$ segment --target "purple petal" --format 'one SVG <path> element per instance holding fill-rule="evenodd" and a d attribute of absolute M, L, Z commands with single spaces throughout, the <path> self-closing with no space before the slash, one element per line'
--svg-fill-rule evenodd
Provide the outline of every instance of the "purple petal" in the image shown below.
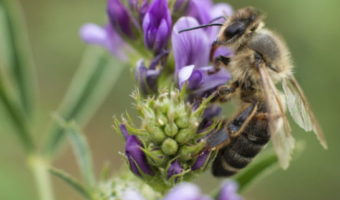
<path fill-rule="evenodd" d="M 227 182 L 224 182 L 218 196 L 217 200 L 242 200 L 242 199 L 237 193 L 238 186 L 235 182 L 229 181 L 225 181 Z"/>
<path fill-rule="evenodd" d="M 160 74 L 160 70 L 158 69 L 154 69 L 150 67 L 148 68 L 144 65 L 144 61 L 143 60 L 139 60 L 141 61 L 138 61 L 135 76 L 137 81 L 140 89 L 143 95 L 153 94 L 153 93 L 157 92 L 157 80 Z"/>
<path fill-rule="evenodd" d="M 191 65 L 183 68 L 179 70 L 178 77 L 179 87 L 181 88 L 186 81 L 188 84 L 188 88 L 191 92 L 191 95 L 194 96 L 198 97 L 198 96 L 202 97 L 205 93 L 215 89 L 219 86 L 226 84 L 231 78 L 230 74 L 227 70 L 223 68 L 218 71 L 214 73 L 210 73 L 216 70 L 211 66 L 198 68 L 193 65 Z"/>
<path fill-rule="evenodd" d="M 139 139 L 135 136 L 133 135 L 129 135 L 125 125 L 121 125 L 120 128 L 122 133 L 126 139 L 125 149 L 125 153 L 128 159 L 130 166 L 131 170 L 137 175 L 141 177 L 140 170 L 144 173 L 149 175 L 153 175 L 153 172 L 147 161 L 146 155 L 145 154 L 142 150 L 143 146 Z"/>
<path fill-rule="evenodd" d="M 121 1 L 122 0 L 108 0 L 107 8 L 107 12 L 111 23 L 114 28 L 115 26 L 116 30 L 118 30 L 123 34 L 131 38 L 134 38 L 134 33 L 133 31 L 134 27 L 133 20 L 129 14 L 128 10 L 127 9 Z"/>
<path fill-rule="evenodd" d="M 187 66 L 180 69 L 178 73 L 178 80 L 180 88 L 182 87 L 185 82 L 189 80 L 192 74 L 195 67 L 194 65 L 189 65 L 191 66 Z"/>
<path fill-rule="evenodd" d="M 202 194 L 200 190 L 196 185 L 189 183 L 181 183 L 170 190 L 163 200 L 211 200 L 211 198 L 202 195 Z"/>
<path fill-rule="evenodd" d="M 219 47 L 215 50 L 213 55 L 213 59 L 220 56 L 229 57 L 231 57 L 233 54 L 232 50 L 227 47 L 222 46 L 220 47 Z"/>
<path fill-rule="evenodd" d="M 207 161 L 207 160 L 209 157 L 210 152 L 209 151 L 205 151 L 203 152 L 199 155 L 197 159 L 191 168 L 193 170 L 197 170 L 204 166 Z"/>
<path fill-rule="evenodd" d="M 106 28 L 101 27 L 96 24 L 89 23 L 82 26 L 80 30 L 80 35 L 81 37 L 86 43 L 93 44 L 103 45 L 104 47 L 106 40 L 107 42 L 107 33 L 105 29 Z"/>
<path fill-rule="evenodd" d="M 95 45 L 99 45 L 106 48 L 107 49 L 121 60 L 125 61 L 127 58 L 126 53 L 123 51 L 129 49 L 128 47 L 123 41 L 111 25 L 107 25 L 104 27 L 99 26 L 95 24 L 89 23 L 90 24 L 85 24 L 80 30 L 80 35 L 83 40 L 87 43 Z"/>
<path fill-rule="evenodd" d="M 211 16 L 213 19 L 221 16 L 228 17 L 230 17 L 233 13 L 233 9 L 229 4 L 223 3 L 219 3 L 214 5 L 211 11 Z M 216 21 L 222 23 L 224 22 L 224 19 L 221 19 L 221 21 Z"/>
<path fill-rule="evenodd" d="M 211 13 L 210 13 L 213 6 L 213 2 L 210 0 L 192 0 L 189 2 L 189 6 L 187 14 L 189 16 L 191 16 L 197 19 L 200 24 L 208 24 L 212 18 L 211 17 Z"/>
<path fill-rule="evenodd" d="M 207 65 L 209 61 L 210 46 L 207 34 L 201 29 L 179 33 L 181 30 L 197 26 L 199 25 L 195 19 L 191 17 L 181 17 L 174 26 L 172 36 L 172 43 L 175 61 L 176 73 L 176 77 L 180 69 L 186 66 L 193 65 L 198 67 Z"/>
<path fill-rule="evenodd" d="M 172 162 L 169 168 L 167 173 L 167 177 L 168 179 L 175 175 L 179 174 L 183 172 L 183 169 L 180 164 L 179 161 L 175 160 L 176 161 Z"/>
<path fill-rule="evenodd" d="M 216 89 L 217 87 L 225 84 L 231 79 L 231 75 L 230 74 L 227 70 L 223 68 L 221 69 L 217 72 L 213 74 L 209 73 L 214 70 L 215 70 L 214 67 L 208 66 L 210 67 L 202 67 L 194 70 L 198 70 L 202 73 L 203 77 L 201 82 L 192 90 L 192 94 L 196 96 L 200 96 L 204 94 L 205 92 Z"/>
<path fill-rule="evenodd" d="M 136 190 L 128 187 L 128 188 L 124 190 L 122 195 L 122 199 L 127 200 L 145 200 L 145 198 Z"/>
<path fill-rule="evenodd" d="M 159 53 L 162 49 L 166 47 L 168 42 L 171 31 L 171 23 L 172 25 L 170 11 L 168 7 L 168 0 L 154 0 L 150 6 L 143 20 L 143 25 L 144 39 L 145 45 L 156 53 Z"/>

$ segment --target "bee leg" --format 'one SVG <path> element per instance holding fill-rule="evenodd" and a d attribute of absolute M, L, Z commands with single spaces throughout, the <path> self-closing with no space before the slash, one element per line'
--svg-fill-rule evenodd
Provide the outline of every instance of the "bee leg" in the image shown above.
<path fill-rule="evenodd" d="M 237 81 L 229 85 L 223 85 L 217 88 L 216 92 L 215 93 L 215 97 L 214 99 L 219 101 L 222 102 L 226 102 L 230 100 L 235 93 L 239 85 Z"/>
<path fill-rule="evenodd" d="M 213 69 L 208 71 L 208 73 L 209 75 L 214 74 L 220 71 L 221 67 L 218 65 L 214 65 L 214 68 Z"/>
<path fill-rule="evenodd" d="M 244 109 L 238 114 L 236 116 L 227 126 L 228 129 L 230 133 L 231 137 L 236 137 L 240 135 L 243 131 L 245 128 L 253 118 L 257 112 L 257 103 L 254 103 Z"/>
<path fill-rule="evenodd" d="M 260 120 L 276 120 L 282 118 L 282 114 L 273 114 L 261 112 L 262 113 L 258 113 L 255 117 Z"/>
<path fill-rule="evenodd" d="M 212 74 L 216 73 L 220 71 L 221 67 L 228 65 L 230 62 L 230 58 L 228 57 L 223 56 L 219 56 L 215 58 L 214 57 L 213 63 L 214 61 L 214 69 L 209 71 L 208 70 L 208 74 Z"/>

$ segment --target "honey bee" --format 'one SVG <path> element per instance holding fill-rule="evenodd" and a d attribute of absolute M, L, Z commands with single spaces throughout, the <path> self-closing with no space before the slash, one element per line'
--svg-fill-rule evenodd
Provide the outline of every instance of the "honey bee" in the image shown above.
<path fill-rule="evenodd" d="M 217 70 L 223 66 L 232 74 L 232 81 L 220 87 L 216 93 L 216 98 L 226 101 L 233 99 L 240 100 L 240 111 L 229 121 L 224 124 L 223 128 L 207 138 L 207 143 L 210 149 L 219 151 L 213 163 L 212 172 L 214 176 L 230 176 L 247 166 L 269 140 L 272 142 L 282 168 L 288 168 L 295 142 L 285 113 L 287 107 L 294 121 L 306 131 L 313 131 L 322 145 L 326 150 L 327 144 L 324 135 L 301 88 L 291 72 L 293 67 L 289 51 L 284 41 L 275 33 L 264 26 L 264 16 L 254 8 L 247 7 L 239 10 L 222 24 L 216 41 L 213 45 L 212 49 L 222 46 L 230 48 L 235 54 L 230 58 L 216 58 L 214 62 Z M 282 84 L 283 92 L 279 91 L 275 86 L 280 83 Z"/>

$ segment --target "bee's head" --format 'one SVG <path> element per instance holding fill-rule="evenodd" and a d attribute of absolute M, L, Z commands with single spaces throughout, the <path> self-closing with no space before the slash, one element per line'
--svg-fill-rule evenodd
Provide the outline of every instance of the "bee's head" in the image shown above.
<path fill-rule="evenodd" d="M 253 8 L 249 7 L 247 7 L 239 10 L 225 22 L 219 33 L 217 43 L 229 45 L 237 44 L 240 45 L 244 42 L 246 37 L 251 35 L 251 33 L 256 31 L 260 27 L 263 17 L 263 15 L 257 10 Z"/>

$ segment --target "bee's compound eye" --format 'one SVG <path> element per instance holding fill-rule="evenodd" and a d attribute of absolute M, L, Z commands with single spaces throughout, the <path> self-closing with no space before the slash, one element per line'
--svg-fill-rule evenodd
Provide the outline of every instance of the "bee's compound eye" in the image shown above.
<path fill-rule="evenodd" d="M 244 33 L 246 28 L 246 24 L 245 23 L 241 21 L 236 21 L 238 22 L 235 22 L 227 27 L 224 31 L 224 36 L 228 39 L 230 39 L 237 35 L 240 35 Z"/>

